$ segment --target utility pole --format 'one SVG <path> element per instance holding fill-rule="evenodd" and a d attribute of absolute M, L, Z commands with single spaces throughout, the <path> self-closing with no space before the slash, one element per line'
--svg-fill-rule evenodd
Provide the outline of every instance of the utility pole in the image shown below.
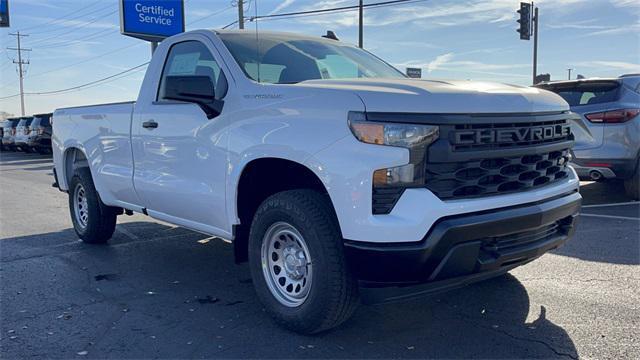
<path fill-rule="evenodd" d="M 539 16 L 538 9 L 539 8 L 535 7 L 534 12 L 533 22 L 534 28 L 534 37 L 533 60 L 533 79 L 532 84 L 534 85 L 536 84 L 537 70 L 537 62 L 538 40 L 538 34 Z M 532 7 L 534 6 L 532 2 Z"/>
<path fill-rule="evenodd" d="M 21 47 L 21 37 L 26 37 L 29 35 L 20 34 L 19 30 L 17 33 L 9 33 L 10 36 L 16 36 L 17 40 L 17 48 L 6 47 L 9 50 L 13 50 L 17 51 L 18 58 L 17 62 L 14 58 L 13 63 L 18 65 L 19 83 L 20 88 L 21 108 L 21 115 L 25 117 L 24 87 L 23 82 L 25 72 L 23 69 L 23 65 L 29 64 L 28 59 L 27 61 L 23 60 L 22 55 L 22 51 L 31 51 L 31 49 L 26 49 Z"/>
<path fill-rule="evenodd" d="M 243 15 L 244 9 L 244 0 L 237 0 L 238 12 L 238 19 L 239 29 L 244 29 L 244 13 Z"/>
<path fill-rule="evenodd" d="M 569 68 L 567 69 L 568 73 L 568 80 L 571 80 L 571 71 L 575 69 Z"/>
<path fill-rule="evenodd" d="M 363 48 L 363 0 L 359 0 L 359 40 L 358 44 L 359 48 Z"/>

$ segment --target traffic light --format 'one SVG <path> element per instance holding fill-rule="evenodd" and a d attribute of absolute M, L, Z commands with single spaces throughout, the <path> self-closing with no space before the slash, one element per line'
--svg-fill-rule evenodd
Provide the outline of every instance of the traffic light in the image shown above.
<path fill-rule="evenodd" d="M 516 12 L 520 14 L 520 19 L 516 21 L 520 24 L 520 28 L 515 31 L 520 32 L 520 40 L 529 40 L 531 36 L 531 10 L 532 6 L 531 3 L 527 3 L 521 2 L 520 5 L 520 9 Z"/>

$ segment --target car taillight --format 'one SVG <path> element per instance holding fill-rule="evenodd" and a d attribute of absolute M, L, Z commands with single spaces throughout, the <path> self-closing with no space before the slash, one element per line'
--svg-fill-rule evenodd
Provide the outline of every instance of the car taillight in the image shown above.
<path fill-rule="evenodd" d="M 14 136 L 16 135 L 16 128 L 12 128 L 11 131 L 11 135 Z"/>
<path fill-rule="evenodd" d="M 603 112 L 587 114 L 585 116 L 590 122 L 595 123 L 623 123 L 628 121 L 634 118 L 640 114 L 640 109 L 621 109 L 617 110 L 614 110 Z"/>
<path fill-rule="evenodd" d="M 31 131 L 31 128 L 29 127 L 25 127 L 24 129 L 24 133 L 25 135 L 29 135 Z"/>
<path fill-rule="evenodd" d="M 38 132 L 37 130 L 38 135 L 43 135 L 44 133 L 44 128 L 38 128 Z"/>

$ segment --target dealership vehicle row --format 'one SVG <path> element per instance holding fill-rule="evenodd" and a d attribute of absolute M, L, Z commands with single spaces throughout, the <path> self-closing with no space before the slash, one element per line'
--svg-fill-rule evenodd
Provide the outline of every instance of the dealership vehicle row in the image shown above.
<path fill-rule="evenodd" d="M 9 118 L 0 123 L 0 150 L 7 151 L 14 151 L 18 150 L 26 152 L 37 152 L 41 154 L 51 153 L 51 141 L 52 129 L 51 120 L 52 114 L 37 114 L 32 116 L 15 118 Z"/>

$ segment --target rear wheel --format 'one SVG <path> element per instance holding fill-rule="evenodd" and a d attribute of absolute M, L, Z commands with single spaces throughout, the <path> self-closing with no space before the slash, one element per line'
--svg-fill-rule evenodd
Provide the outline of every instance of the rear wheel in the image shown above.
<path fill-rule="evenodd" d="M 273 318 L 281 325 L 291 330 L 305 334 L 312 334 L 335 327 L 350 317 L 358 304 L 357 285 L 348 268 L 345 259 L 341 234 L 329 201 L 323 194 L 309 190 L 295 190 L 278 193 L 270 197 L 261 204 L 254 217 L 249 236 L 249 262 L 254 285 L 259 298 Z"/>
<path fill-rule="evenodd" d="M 107 242 L 111 237 L 115 229 L 118 209 L 104 205 L 95 189 L 89 169 L 85 167 L 76 170 L 70 183 L 69 192 L 69 204 L 70 212 L 75 231 L 79 238 L 86 243 L 98 244 Z"/>
<path fill-rule="evenodd" d="M 640 200 L 640 157 L 637 161 L 635 172 L 633 176 L 629 179 L 625 180 L 624 184 L 627 196 L 635 200 Z"/>

